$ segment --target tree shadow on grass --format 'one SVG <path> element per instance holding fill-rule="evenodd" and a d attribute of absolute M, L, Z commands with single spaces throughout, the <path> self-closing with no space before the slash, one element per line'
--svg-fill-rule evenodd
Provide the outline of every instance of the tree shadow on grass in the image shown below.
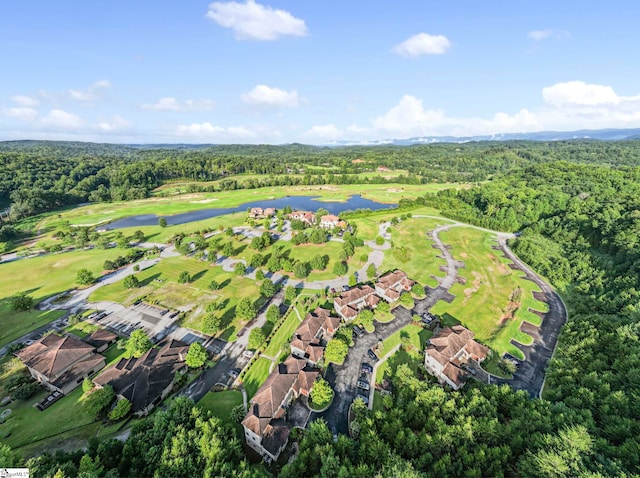
<path fill-rule="evenodd" d="M 456 318 L 449 313 L 445 313 L 440 316 L 442 325 L 446 326 L 450 326 L 459 325 L 462 323 Z"/>
<path fill-rule="evenodd" d="M 191 276 L 191 282 L 195 282 L 196 281 L 205 275 L 207 271 L 207 269 L 204 269 L 200 271 Z"/>
<path fill-rule="evenodd" d="M 401 365 L 406 364 L 410 367 L 412 371 L 416 371 L 421 362 L 420 358 L 407 352 L 402 347 L 388 359 L 387 358 L 387 363 L 389 368 L 386 370 L 383 378 L 388 379 L 392 379 L 396 374 L 397 370 Z"/>
<path fill-rule="evenodd" d="M 143 287 L 149 285 L 161 276 L 161 273 L 157 273 L 148 277 L 141 281 L 140 282 L 140 287 Z"/>

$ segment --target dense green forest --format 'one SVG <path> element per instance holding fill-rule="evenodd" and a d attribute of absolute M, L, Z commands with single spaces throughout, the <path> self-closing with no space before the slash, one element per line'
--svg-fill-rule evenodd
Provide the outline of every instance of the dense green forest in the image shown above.
<path fill-rule="evenodd" d="M 192 148 L 169 147 L 141 148 L 118 145 L 64 142 L 20 141 L 0 143 L 0 206 L 12 207 L 13 218 L 17 218 L 84 202 L 127 200 L 147 197 L 153 189 L 170 180 L 213 181 L 231 175 L 247 173 L 265 175 L 259 179 L 221 181 L 216 187 L 208 185 L 207 190 L 249 188 L 271 185 L 316 184 L 341 184 L 388 181 L 381 175 L 365 178 L 356 174 L 383 166 L 408 172 L 392 181 L 416 184 L 434 182 L 475 182 L 484 180 L 495 174 L 559 160 L 594 164 L 635 165 L 640 154 L 640 140 L 614 143 L 591 141 L 531 142 L 526 141 L 367 147 L 356 146 L 336 148 L 307 146 L 296 144 L 281 146 L 253 145 L 227 145 Z M 287 172 L 302 170 L 304 174 L 293 176 Z M 352 162 L 359 159 L 366 162 Z"/>
<path fill-rule="evenodd" d="M 432 163 L 440 165 L 429 172 L 449 180 L 477 175 L 490 180 L 469 190 L 448 190 L 419 199 L 442 210 L 446 216 L 485 227 L 522 233 L 511 245 L 515 252 L 552 283 L 565 298 L 570 314 L 548 371 L 543 400 L 535 400 L 506 386 L 470 386 L 459 392 L 445 391 L 420 374 L 400 365 L 393 378 L 394 393 L 382 410 L 369 411 L 360 406 L 355 409 L 355 438 L 340 436 L 335 442 L 324 422 L 313 423 L 301 438 L 298 457 L 279 472 L 281 476 L 365 477 L 472 476 L 570 477 L 577 476 L 637 476 L 640 472 L 640 172 L 640 143 L 561 142 L 445 145 L 431 147 L 326 149 L 302 147 L 225 147 L 229 171 L 246 163 L 252 148 L 274 175 L 282 164 L 273 158 L 285 156 L 287 164 L 335 164 L 344 174 L 352 174 L 351 158 L 358 157 L 391 167 L 401 167 L 417 177 Z M 181 401 L 137 425 L 125 443 L 94 440 L 88 450 L 32 458 L 33 476 L 53 476 L 60 468 L 64 476 L 262 476 L 266 471 L 243 462 L 240 437 L 217 421 L 192 410 L 192 404 Z M 154 154 L 169 155 L 167 150 L 138 151 L 122 147 L 122 157 L 104 169 L 144 167 Z M 189 161 L 179 156 L 202 155 L 202 168 L 226 163 L 208 149 L 174 152 L 175 158 L 164 157 L 167 167 Z M 6 447 L 0 446 L 0 463 L 19 463 Z M 18 152 L 3 150 L 2 155 Z"/>

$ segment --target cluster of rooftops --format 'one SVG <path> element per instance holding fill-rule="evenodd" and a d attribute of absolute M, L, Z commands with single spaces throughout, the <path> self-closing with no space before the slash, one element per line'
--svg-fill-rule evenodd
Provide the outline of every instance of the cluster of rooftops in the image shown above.
<path fill-rule="evenodd" d="M 329 230 L 337 227 L 343 229 L 347 228 L 347 223 L 334 214 L 321 215 L 318 225 Z M 308 211 L 294 211 L 286 216 L 288 219 L 300 221 L 308 225 L 315 225 L 317 221 L 317 217 L 315 213 Z M 277 211 L 275 208 L 265 208 L 255 207 L 250 209 L 248 217 L 251 219 L 264 219 L 274 217 Z"/>

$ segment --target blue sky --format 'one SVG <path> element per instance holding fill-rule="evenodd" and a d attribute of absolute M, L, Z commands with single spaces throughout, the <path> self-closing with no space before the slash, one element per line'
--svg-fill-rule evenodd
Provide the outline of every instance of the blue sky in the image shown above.
<path fill-rule="evenodd" d="M 346 1 L 264 0 L 204 2 L 98 0 L 86 1 L 5 0 L 0 7 L 0 140 L 32 138 L 137 143 L 159 142 L 216 143 L 330 143 L 337 140 L 370 141 L 428 135 L 463 135 L 552 130 L 640 127 L 640 36 L 637 29 L 640 3 L 627 0 L 564 2 L 540 0 Z"/>

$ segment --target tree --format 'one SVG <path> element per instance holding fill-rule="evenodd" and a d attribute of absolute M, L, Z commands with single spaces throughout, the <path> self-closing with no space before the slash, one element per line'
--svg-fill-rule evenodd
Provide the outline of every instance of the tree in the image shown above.
<path fill-rule="evenodd" d="M 21 292 L 11 297 L 11 306 L 12 310 L 19 312 L 24 311 L 30 311 L 34 304 L 34 298 L 25 292 Z"/>
<path fill-rule="evenodd" d="M 260 288 L 260 294 L 265 297 L 270 298 L 274 296 L 276 292 L 276 285 L 271 280 L 267 279 L 266 279 L 261 283 Z"/>
<path fill-rule="evenodd" d="M 163 217 L 161 217 L 158 222 L 159 226 L 163 228 L 166 228 L 168 224 L 167 223 L 167 219 Z"/>
<path fill-rule="evenodd" d="M 95 279 L 93 273 L 89 270 L 85 268 L 78 270 L 77 275 L 76 282 L 81 285 L 89 285 L 95 282 Z"/>
<path fill-rule="evenodd" d="M 105 260 L 103 264 L 103 269 L 106 270 L 114 270 L 118 267 L 117 266 L 113 261 L 109 260 Z"/>
<path fill-rule="evenodd" d="M 261 269 L 257 269 L 255 273 L 255 279 L 260 281 L 264 279 L 265 278 L 265 274 L 263 270 Z"/>
<path fill-rule="evenodd" d="M 327 381 L 322 378 L 318 378 L 314 383 L 310 392 L 310 396 L 313 404 L 318 408 L 323 408 L 329 404 L 333 398 L 334 393 L 330 385 Z"/>
<path fill-rule="evenodd" d="M 292 303 L 295 299 L 297 297 L 298 293 L 297 289 L 291 286 L 287 286 L 284 291 L 285 299 L 287 302 Z"/>
<path fill-rule="evenodd" d="M 213 335 L 221 329 L 223 321 L 221 317 L 217 314 L 209 313 L 204 317 L 203 322 L 203 332 L 209 335 Z"/>
<path fill-rule="evenodd" d="M 229 242 L 225 243 L 222 249 L 222 254 L 227 257 L 233 256 L 235 251 L 232 242 Z"/>
<path fill-rule="evenodd" d="M 245 274 L 246 270 L 246 267 L 244 263 L 239 261 L 239 262 L 236 263 L 234 267 L 234 272 L 235 274 L 240 276 Z"/>
<path fill-rule="evenodd" d="M 133 235 L 133 239 L 137 242 L 142 242 L 145 240 L 145 236 L 144 232 L 140 230 L 136 230 Z"/>
<path fill-rule="evenodd" d="M 420 284 L 416 282 L 411 288 L 411 292 L 414 296 L 418 297 L 422 297 L 426 294 L 425 293 L 424 287 Z"/>
<path fill-rule="evenodd" d="M 179 276 L 178 279 L 178 283 L 183 284 L 190 283 L 192 279 L 188 271 L 182 271 Z"/>
<path fill-rule="evenodd" d="M 372 263 L 370 263 L 367 269 L 367 277 L 368 279 L 372 279 L 376 277 L 377 273 L 375 265 Z"/>
<path fill-rule="evenodd" d="M 381 236 L 377 236 L 375 240 L 376 245 L 381 246 L 385 243 L 385 239 Z"/>
<path fill-rule="evenodd" d="M 137 358 L 141 356 L 150 349 L 151 349 L 153 345 L 151 341 L 145 332 L 141 329 L 137 329 L 132 332 L 129 338 L 126 342 L 125 348 L 127 356 Z"/>
<path fill-rule="evenodd" d="M 137 288 L 140 286 L 140 282 L 136 276 L 134 275 L 130 275 L 124 278 L 123 284 L 124 288 L 128 289 L 132 289 Z"/>
<path fill-rule="evenodd" d="M 117 421 L 124 417 L 130 412 L 132 405 L 130 401 L 126 398 L 122 398 L 117 401 L 116 405 L 109 414 L 109 419 L 113 421 Z"/>
<path fill-rule="evenodd" d="M 348 345 L 341 340 L 334 338 L 328 342 L 325 351 L 325 362 L 332 362 L 338 364 L 342 364 L 348 352 Z"/>
<path fill-rule="evenodd" d="M 259 348 L 264 342 L 266 338 L 261 328 L 256 327 L 252 329 L 249 335 L 248 340 L 248 348 L 255 350 Z"/>
<path fill-rule="evenodd" d="M 310 271 L 309 265 L 308 263 L 303 261 L 298 261 L 294 266 L 293 271 L 296 278 L 304 278 L 308 276 Z"/>
<path fill-rule="evenodd" d="M 85 377 L 85 378 L 82 385 L 82 389 L 84 393 L 86 393 L 93 389 L 94 385 L 92 381 L 89 377 Z"/>
<path fill-rule="evenodd" d="M 281 317 L 280 311 L 278 306 L 274 304 L 271 304 L 267 310 L 266 317 L 267 321 L 275 324 Z"/>
<path fill-rule="evenodd" d="M 410 293 L 404 291 L 401 295 L 399 302 L 404 306 L 409 309 L 413 308 L 414 304 L 414 300 Z"/>
<path fill-rule="evenodd" d="M 374 314 L 373 313 L 370 309 L 364 309 L 360 311 L 358 315 L 358 319 L 366 329 L 371 330 L 373 327 Z"/>
<path fill-rule="evenodd" d="M 105 385 L 101 388 L 97 388 L 84 399 L 84 406 L 90 414 L 97 416 L 109 407 L 115 397 L 115 393 L 113 389 L 110 385 Z"/>
<path fill-rule="evenodd" d="M 198 342 L 193 342 L 189 347 L 185 360 L 186 365 L 191 368 L 199 368 L 203 366 L 206 362 L 207 358 L 207 350 L 203 345 Z"/>
<path fill-rule="evenodd" d="M 250 261 L 250 265 L 255 268 L 257 268 L 263 266 L 265 262 L 265 257 L 258 253 L 253 255 Z"/>
<path fill-rule="evenodd" d="M 377 313 L 378 312 L 385 313 L 390 312 L 390 304 L 387 302 L 383 300 L 381 300 L 378 304 L 376 308 Z"/>
<path fill-rule="evenodd" d="M 334 266 L 333 271 L 336 276 L 342 276 L 347 273 L 348 269 L 346 262 L 342 261 L 338 262 L 336 262 Z"/>
<path fill-rule="evenodd" d="M 236 423 L 240 423 L 244 418 L 246 414 L 244 407 L 242 404 L 241 404 L 232 408 L 230 415 L 231 420 Z"/>
<path fill-rule="evenodd" d="M 220 285 L 217 281 L 213 280 L 209 283 L 208 287 L 210 290 L 215 291 L 220 289 Z"/>
<path fill-rule="evenodd" d="M 324 270 L 327 266 L 328 260 L 328 256 L 315 255 L 311 260 L 310 263 L 312 269 L 317 270 Z"/>
<path fill-rule="evenodd" d="M 235 312 L 237 317 L 242 320 L 248 320 L 253 318 L 256 314 L 255 306 L 253 302 L 250 298 L 243 298 L 238 301 L 236 306 L 236 310 Z"/>
<path fill-rule="evenodd" d="M 22 457 L 17 453 L 11 450 L 11 449 L 7 444 L 0 443 L 0 468 L 15 468 L 19 467 L 24 466 L 24 461 Z"/>
<path fill-rule="evenodd" d="M 348 279 L 348 283 L 349 287 L 354 287 L 357 283 L 357 279 L 355 274 L 350 274 Z"/>

